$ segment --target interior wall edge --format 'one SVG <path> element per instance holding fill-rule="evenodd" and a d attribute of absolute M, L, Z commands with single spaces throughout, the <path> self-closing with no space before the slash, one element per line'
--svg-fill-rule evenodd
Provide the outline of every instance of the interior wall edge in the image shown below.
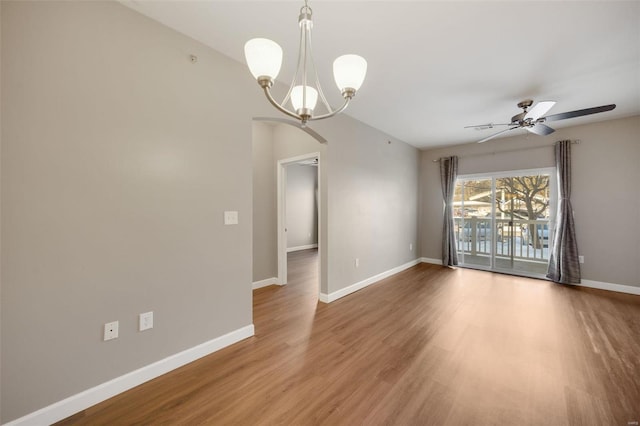
<path fill-rule="evenodd" d="M 416 259 L 406 263 L 353 284 L 349 286 L 328 294 L 322 293 L 320 295 L 320 300 L 325 303 L 330 303 L 376 283 L 384 279 L 401 272 L 418 264 L 421 263 L 421 259 Z"/>

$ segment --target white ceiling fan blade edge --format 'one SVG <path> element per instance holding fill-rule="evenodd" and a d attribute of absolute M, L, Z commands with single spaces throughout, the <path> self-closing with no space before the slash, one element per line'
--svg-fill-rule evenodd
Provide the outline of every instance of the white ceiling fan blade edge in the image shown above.
<path fill-rule="evenodd" d="M 515 126 L 501 131 L 492 135 L 489 136 L 477 142 L 478 143 L 482 143 L 494 138 L 495 137 L 511 130 L 513 130 L 519 128 L 519 126 Z"/>
<path fill-rule="evenodd" d="M 524 118 L 525 120 L 531 118 L 532 120 L 536 120 L 545 115 L 556 103 L 555 101 L 541 101 L 532 107 L 527 113 Z"/>
<path fill-rule="evenodd" d="M 556 131 L 552 128 L 543 124 L 538 123 L 540 124 L 537 124 L 532 127 L 525 127 L 528 131 L 537 135 L 544 136 L 546 136 Z"/>

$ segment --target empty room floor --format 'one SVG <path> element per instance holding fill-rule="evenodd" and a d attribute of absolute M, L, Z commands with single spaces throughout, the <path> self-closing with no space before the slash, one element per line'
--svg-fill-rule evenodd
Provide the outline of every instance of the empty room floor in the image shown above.
<path fill-rule="evenodd" d="M 479 271 L 421 264 L 327 305 L 317 301 L 317 250 L 307 250 L 290 254 L 289 285 L 265 287 L 254 291 L 254 320 L 256 335 L 74 415 L 60 424 L 113 424 L 353 425 L 360 424 L 415 425 L 509 424 L 528 425 L 627 425 L 640 420 L 640 297 Z"/>

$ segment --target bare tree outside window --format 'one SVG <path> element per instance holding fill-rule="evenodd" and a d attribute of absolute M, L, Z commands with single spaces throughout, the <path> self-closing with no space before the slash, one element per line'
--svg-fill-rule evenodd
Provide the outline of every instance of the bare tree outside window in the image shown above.
<path fill-rule="evenodd" d="M 510 217 L 528 220 L 536 220 L 542 218 L 549 217 L 549 175 L 533 175 L 531 176 L 520 176 L 496 179 L 496 206 L 499 211 Z M 527 227 L 526 232 L 531 240 L 533 245 L 538 248 L 542 247 L 544 239 L 543 230 L 536 230 L 536 224 L 530 223 Z"/>

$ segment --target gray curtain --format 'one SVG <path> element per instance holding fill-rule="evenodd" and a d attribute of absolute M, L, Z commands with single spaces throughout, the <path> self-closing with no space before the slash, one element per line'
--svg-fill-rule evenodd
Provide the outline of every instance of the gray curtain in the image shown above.
<path fill-rule="evenodd" d="M 570 199 L 571 191 L 571 141 L 566 140 L 556 143 L 555 152 L 559 192 L 559 203 L 552 249 L 549 260 L 547 278 L 557 283 L 572 284 L 579 284 L 581 279 L 580 268 L 573 215 L 573 211 Z"/>
<path fill-rule="evenodd" d="M 446 158 L 440 158 L 440 172 L 442 192 L 445 205 L 444 214 L 444 221 L 442 243 L 442 253 L 443 265 L 454 266 L 458 264 L 454 227 L 453 212 L 453 200 L 458 167 L 458 157 L 453 156 Z"/>

